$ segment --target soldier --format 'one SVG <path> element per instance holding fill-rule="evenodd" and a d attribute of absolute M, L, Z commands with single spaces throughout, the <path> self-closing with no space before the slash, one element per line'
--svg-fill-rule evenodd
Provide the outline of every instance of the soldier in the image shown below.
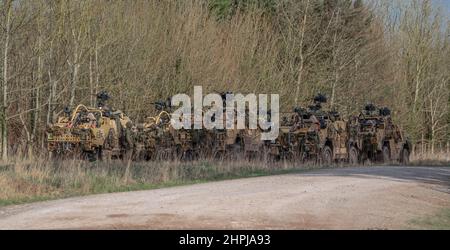
<path fill-rule="evenodd" d="M 97 107 L 101 110 L 103 111 L 104 116 L 109 117 L 111 116 L 111 109 L 107 106 L 107 102 L 111 97 L 106 91 L 102 91 L 98 93 L 96 97 L 97 97 Z"/>

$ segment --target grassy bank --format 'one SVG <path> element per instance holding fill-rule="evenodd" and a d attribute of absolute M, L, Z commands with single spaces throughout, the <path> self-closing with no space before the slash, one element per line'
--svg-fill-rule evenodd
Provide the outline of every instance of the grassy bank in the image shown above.
<path fill-rule="evenodd" d="M 0 165 L 0 206 L 10 205 L 38 201 L 93 194 L 151 189 L 219 180 L 279 174 L 301 171 L 319 167 L 305 166 L 298 166 L 280 163 L 270 165 L 259 162 L 247 162 L 243 161 L 225 162 L 200 161 L 196 162 L 152 162 L 124 163 L 120 161 L 91 163 L 80 161 L 49 162 L 43 161 L 28 162 L 21 161 L 15 163 Z"/>

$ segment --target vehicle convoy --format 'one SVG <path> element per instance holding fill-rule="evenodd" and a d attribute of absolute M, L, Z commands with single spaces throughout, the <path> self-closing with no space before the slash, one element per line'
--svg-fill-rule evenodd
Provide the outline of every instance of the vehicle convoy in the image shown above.
<path fill-rule="evenodd" d="M 72 110 L 66 109 L 63 115 L 58 118 L 56 123 L 48 127 L 48 150 L 54 157 L 67 156 L 81 156 L 90 160 L 114 158 L 140 160 L 192 160 L 201 158 L 232 159 L 244 158 L 249 159 L 293 161 L 298 163 L 331 164 L 338 162 L 347 162 L 351 164 L 369 162 L 387 162 L 396 161 L 408 163 L 412 145 L 398 126 L 394 124 L 388 108 L 378 108 L 372 104 L 366 105 L 360 116 L 353 116 L 346 122 L 337 111 L 323 110 L 322 105 L 327 102 L 327 98 L 320 94 L 314 97 L 312 105 L 306 108 L 298 107 L 291 112 L 280 114 L 279 136 L 275 140 L 265 141 L 261 139 L 262 130 L 259 126 L 255 128 L 237 129 L 237 125 L 230 129 L 176 129 L 171 126 L 172 108 L 170 99 L 155 102 L 155 116 L 147 117 L 143 123 L 135 125 L 122 111 L 110 109 L 105 103 L 111 97 L 104 91 L 97 94 L 97 105 L 93 108 L 81 104 Z M 226 111 L 222 109 L 224 121 L 224 127 L 227 122 Z M 249 111 L 245 110 L 246 124 L 249 119 Z M 179 119 L 191 119 L 191 125 L 194 121 L 193 117 L 183 117 Z M 224 102 L 226 94 L 231 92 L 220 93 Z M 237 110 L 233 113 L 237 116 Z"/>
<path fill-rule="evenodd" d="M 398 126 L 393 123 L 391 116 L 391 111 L 387 108 L 378 108 L 372 104 L 367 104 L 358 117 L 352 117 L 348 123 L 350 132 L 349 137 L 349 162 L 354 163 L 369 161 L 374 162 L 383 162 L 388 163 L 392 161 L 397 161 L 403 163 L 408 163 L 410 154 L 412 148 L 411 143 L 405 136 L 403 132 Z"/>
<path fill-rule="evenodd" d="M 90 160 L 117 158 L 125 158 L 133 153 L 133 138 L 132 121 L 122 112 L 118 110 L 112 110 L 106 106 L 106 101 L 111 97 L 105 92 L 101 92 L 97 94 L 97 107 L 87 107 L 81 104 L 72 110 L 66 108 L 64 114 L 57 118 L 57 122 L 49 126 L 47 130 L 48 136 L 48 149 L 52 156 L 59 157 L 71 155 L 76 157 L 81 156 Z"/>

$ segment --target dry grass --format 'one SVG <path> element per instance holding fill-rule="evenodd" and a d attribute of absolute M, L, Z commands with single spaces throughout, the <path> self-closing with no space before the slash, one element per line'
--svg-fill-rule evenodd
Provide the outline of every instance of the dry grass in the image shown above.
<path fill-rule="evenodd" d="M 267 164 L 259 162 L 238 161 L 224 162 L 209 161 L 181 162 L 135 162 L 125 163 L 121 161 L 103 162 L 92 163 L 75 160 L 60 162 L 50 162 L 43 160 L 31 161 L 19 160 L 9 164 L 0 164 L 0 206 L 42 200 L 101 193 L 139 190 L 216 180 L 284 173 L 301 169 L 309 169 L 313 166 L 298 166 L 286 163 Z"/>
<path fill-rule="evenodd" d="M 411 165 L 422 165 L 443 166 L 450 166 L 450 154 L 444 151 L 442 151 L 438 153 L 431 153 L 427 152 L 422 154 L 420 153 L 415 154 L 411 155 Z"/>

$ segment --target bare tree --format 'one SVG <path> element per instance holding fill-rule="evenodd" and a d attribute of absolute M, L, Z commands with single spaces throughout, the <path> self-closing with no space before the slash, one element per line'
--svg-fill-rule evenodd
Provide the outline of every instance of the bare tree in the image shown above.
<path fill-rule="evenodd" d="M 13 4 L 13 0 L 7 0 L 2 4 L 4 4 L 3 9 L 5 21 L 4 22 L 4 27 L 3 56 L 3 86 L 2 90 L 3 92 L 1 125 L 2 123 L 2 160 L 7 162 L 8 156 L 8 127 L 6 117 L 7 117 L 8 97 L 8 79 L 9 75 L 8 74 L 9 50 L 9 46 L 11 35 L 11 23 Z"/>

